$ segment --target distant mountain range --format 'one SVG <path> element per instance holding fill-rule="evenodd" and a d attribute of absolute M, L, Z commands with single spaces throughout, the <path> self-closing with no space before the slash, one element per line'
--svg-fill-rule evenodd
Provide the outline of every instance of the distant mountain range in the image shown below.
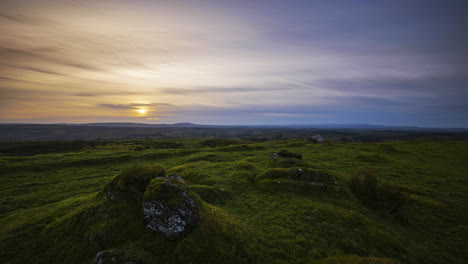
<path fill-rule="evenodd" d="M 157 128 L 161 127 L 184 128 L 194 128 L 198 127 L 203 128 L 207 128 L 211 127 L 216 128 L 239 127 L 247 127 L 252 128 L 256 127 L 263 128 L 310 128 L 333 129 L 353 129 L 376 130 L 406 131 L 425 130 L 433 130 L 456 131 L 468 131 L 468 128 L 448 128 L 428 127 L 406 126 L 392 126 L 368 124 L 303 124 L 281 125 L 208 125 L 189 123 L 189 122 L 170 124 L 153 124 L 141 123 L 121 122 L 103 123 L 68 124 L 68 123 L 62 124 L 60 125 L 81 126 L 115 127 L 136 127 Z"/>

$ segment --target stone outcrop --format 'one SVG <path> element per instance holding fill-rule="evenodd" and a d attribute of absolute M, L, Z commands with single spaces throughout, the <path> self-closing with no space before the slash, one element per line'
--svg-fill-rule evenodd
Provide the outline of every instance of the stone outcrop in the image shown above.
<path fill-rule="evenodd" d="M 198 222 L 198 212 L 196 202 L 189 194 L 187 185 L 183 179 L 176 175 L 167 177 L 159 177 L 151 180 L 146 188 L 143 199 L 143 208 L 146 225 L 151 230 L 162 233 L 166 237 L 171 240 L 182 238 L 191 232 Z"/>

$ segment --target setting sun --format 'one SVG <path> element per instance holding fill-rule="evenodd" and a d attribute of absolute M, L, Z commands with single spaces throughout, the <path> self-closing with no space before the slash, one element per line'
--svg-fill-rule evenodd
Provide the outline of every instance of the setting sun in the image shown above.
<path fill-rule="evenodd" d="M 141 114 L 146 114 L 147 112 L 147 110 L 145 109 L 137 109 L 137 112 Z"/>

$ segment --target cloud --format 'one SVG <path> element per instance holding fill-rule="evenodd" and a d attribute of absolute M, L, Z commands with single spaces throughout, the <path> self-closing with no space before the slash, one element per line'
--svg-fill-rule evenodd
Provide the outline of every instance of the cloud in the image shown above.
<path fill-rule="evenodd" d="M 5 77 L 0 76 L 0 80 L 8 81 L 19 82 L 33 84 L 39 84 L 41 83 L 35 82 L 27 81 L 13 78 Z"/>
<path fill-rule="evenodd" d="M 20 14 L 12 14 L 0 13 L 0 18 L 1 18 L 14 22 L 27 24 L 31 25 L 35 25 L 43 23 L 45 23 L 47 20 L 29 16 L 24 15 Z"/>
<path fill-rule="evenodd" d="M 136 95 L 140 95 L 145 93 L 133 92 L 122 91 L 120 92 L 87 92 L 71 94 L 74 96 L 81 97 L 94 97 L 113 96 L 119 96 Z"/>
<path fill-rule="evenodd" d="M 205 93 L 235 93 L 256 92 L 266 92 L 281 91 L 285 89 L 281 87 L 263 88 L 258 88 L 238 87 L 240 88 L 232 87 L 210 87 L 208 88 L 195 88 L 191 89 L 175 88 L 169 88 L 159 89 L 158 91 L 165 94 L 187 95 Z"/>
<path fill-rule="evenodd" d="M 139 103 L 134 103 L 130 104 L 100 104 L 97 106 L 101 107 L 114 109 L 125 110 L 131 110 L 138 109 L 142 107 L 170 107 L 174 106 L 172 104 L 162 103 L 153 103 L 149 104 Z"/>
<path fill-rule="evenodd" d="M 53 71 L 48 70 L 44 69 L 34 68 L 36 67 L 20 66 L 12 66 L 15 68 L 25 70 L 36 72 L 47 74 L 58 75 L 62 76 L 66 76 L 66 75 Z"/>

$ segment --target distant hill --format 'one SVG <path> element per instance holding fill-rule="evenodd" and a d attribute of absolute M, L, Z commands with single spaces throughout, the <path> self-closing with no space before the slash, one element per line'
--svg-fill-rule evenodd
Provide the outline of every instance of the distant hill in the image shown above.
<path fill-rule="evenodd" d="M 468 129 L 435 129 L 411 127 L 394 127 L 371 125 L 306 125 L 284 126 L 224 126 L 202 125 L 187 123 L 165 124 L 123 123 L 89 123 L 87 124 L 0 124 L 0 140 L 51 140 L 55 141 L 70 140 L 117 139 L 178 139 L 225 138 L 237 138 L 258 141 L 290 139 L 303 139 L 313 134 L 319 134 L 328 139 L 356 142 L 369 142 L 393 140 L 405 140 L 419 138 L 429 138 L 437 140 L 468 140 Z"/>
<path fill-rule="evenodd" d="M 206 125 L 201 125 L 190 123 L 186 123 L 164 124 L 151 124 L 141 123 L 121 122 L 117 122 L 113 123 L 96 123 L 74 124 L 64 124 L 62 125 L 79 126 L 90 126 L 111 127 L 147 127 L 151 128 L 166 127 L 206 127 Z"/>

